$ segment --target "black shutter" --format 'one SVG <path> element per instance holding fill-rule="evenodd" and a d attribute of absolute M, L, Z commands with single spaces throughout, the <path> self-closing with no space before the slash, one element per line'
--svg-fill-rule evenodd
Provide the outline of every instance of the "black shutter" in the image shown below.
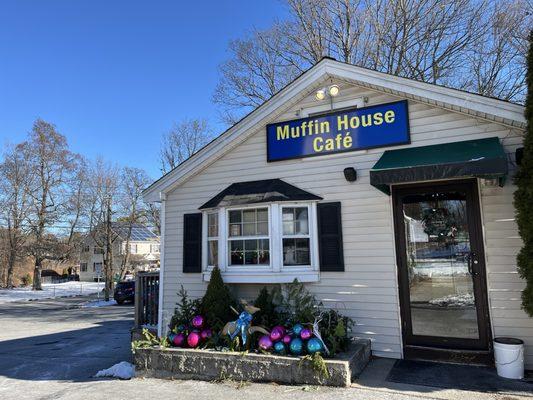
<path fill-rule="evenodd" d="M 320 267 L 320 271 L 336 271 L 340 272 L 344 271 L 343 243 L 342 236 L 341 211 L 341 202 L 332 202 L 330 203 L 318 203 L 317 207 L 318 215 L 318 232 Z"/>
<path fill-rule="evenodd" d="M 192 214 L 184 214 L 183 251 L 183 273 L 200 273 L 202 270 L 201 262 L 202 258 L 202 213 L 196 213 Z"/>

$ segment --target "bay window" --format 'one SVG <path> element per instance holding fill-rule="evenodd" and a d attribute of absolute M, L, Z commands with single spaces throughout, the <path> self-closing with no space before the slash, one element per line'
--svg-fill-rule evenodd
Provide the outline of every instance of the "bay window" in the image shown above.
<path fill-rule="evenodd" d="M 308 282 L 317 281 L 319 277 L 316 212 L 316 202 L 293 202 L 291 203 L 274 203 L 225 207 L 220 207 L 203 211 L 203 268 L 205 280 L 209 279 L 210 270 L 216 266 L 220 268 L 225 281 L 229 283 L 265 283 L 290 282 L 295 278 Z"/>

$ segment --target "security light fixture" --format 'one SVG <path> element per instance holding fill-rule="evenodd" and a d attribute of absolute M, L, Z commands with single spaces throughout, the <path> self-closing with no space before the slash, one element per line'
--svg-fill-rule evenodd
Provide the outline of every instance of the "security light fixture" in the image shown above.
<path fill-rule="evenodd" d="M 316 100 L 321 100 L 325 99 L 326 95 L 326 91 L 323 87 L 322 89 L 317 90 L 315 96 Z"/>
<path fill-rule="evenodd" d="M 321 101 L 319 100 L 323 100 L 327 97 L 330 97 L 331 99 L 339 95 L 340 93 L 340 89 L 338 85 L 334 84 L 333 84 L 328 87 L 321 88 L 316 91 L 315 95 L 315 99 Z"/>
<path fill-rule="evenodd" d="M 330 86 L 329 85 L 328 92 L 331 97 L 335 97 L 339 94 L 340 90 L 339 86 L 335 84 L 334 84 Z"/>

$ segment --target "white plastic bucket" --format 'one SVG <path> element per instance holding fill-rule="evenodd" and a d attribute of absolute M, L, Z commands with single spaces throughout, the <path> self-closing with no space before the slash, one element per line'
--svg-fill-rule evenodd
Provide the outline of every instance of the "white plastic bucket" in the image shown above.
<path fill-rule="evenodd" d="M 498 376 L 511 379 L 523 379 L 524 375 L 524 342 L 520 339 L 504 337 L 494 338 L 494 355 Z"/>

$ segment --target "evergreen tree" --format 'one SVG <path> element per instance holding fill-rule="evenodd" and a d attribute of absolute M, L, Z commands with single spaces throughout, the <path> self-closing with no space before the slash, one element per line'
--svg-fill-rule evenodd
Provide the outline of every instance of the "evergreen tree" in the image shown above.
<path fill-rule="evenodd" d="M 526 287 L 522 293 L 522 307 L 529 315 L 533 317 L 533 29 L 529 37 L 529 51 L 527 59 L 527 94 L 525 108 L 525 115 L 527 126 L 524 141 L 524 149 L 523 158 L 516 175 L 515 180 L 517 187 L 514 196 L 514 202 L 516 210 L 516 217 L 519 233 L 523 241 L 523 245 L 517 257 L 517 262 L 519 274 L 526 282 Z"/>
<path fill-rule="evenodd" d="M 210 280 L 205 294 L 201 302 L 201 310 L 206 319 L 208 324 L 213 330 L 217 331 L 221 330 L 226 323 L 233 320 L 236 320 L 238 316 L 231 310 L 231 306 L 236 307 L 236 303 L 229 289 L 225 284 L 224 284 L 219 267 L 215 267 L 212 271 Z"/>

